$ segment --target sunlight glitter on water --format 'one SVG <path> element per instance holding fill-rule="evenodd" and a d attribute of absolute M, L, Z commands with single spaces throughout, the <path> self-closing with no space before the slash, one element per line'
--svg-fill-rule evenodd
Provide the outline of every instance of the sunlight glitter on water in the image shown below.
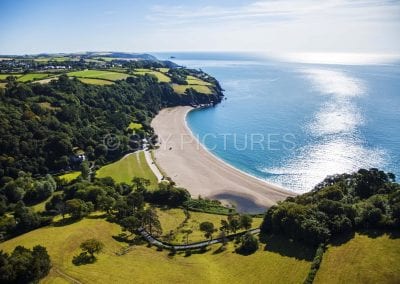
<path fill-rule="evenodd" d="M 364 119 L 354 99 L 359 96 L 367 95 L 365 84 L 361 81 L 337 70 L 317 69 L 307 69 L 302 71 L 305 79 L 309 80 L 317 95 L 324 95 L 328 98 L 313 115 L 313 118 L 304 127 L 305 132 L 313 139 L 313 143 L 296 150 L 291 157 L 281 166 L 277 168 L 264 168 L 263 172 L 274 175 L 269 179 L 299 192 L 304 192 L 308 191 L 328 175 L 335 173 L 351 172 L 363 167 L 367 168 L 383 166 L 388 158 L 384 151 L 380 149 L 369 149 L 363 145 L 364 141 L 359 135 L 357 129 L 363 123 Z"/>

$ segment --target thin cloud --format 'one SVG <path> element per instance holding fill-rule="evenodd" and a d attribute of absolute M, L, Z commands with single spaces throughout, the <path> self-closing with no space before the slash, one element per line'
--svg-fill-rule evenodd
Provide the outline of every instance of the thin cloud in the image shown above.
<path fill-rule="evenodd" d="M 304 0 L 294 1 L 285 0 L 281 1 L 264 1 L 254 2 L 247 5 L 233 7 L 209 6 L 201 7 L 185 6 L 181 5 L 177 6 L 169 6 L 157 5 L 152 7 L 152 13 L 146 18 L 167 24 L 179 24 L 209 21 L 249 20 L 254 19 L 273 20 L 277 21 L 288 20 L 295 20 L 307 16 L 319 16 L 319 14 L 333 14 L 340 17 L 352 17 L 352 20 L 358 19 L 361 20 L 380 20 L 397 19 L 400 11 L 399 2 L 389 1 L 349 1 L 345 0 L 325 1 L 318 1 Z"/>

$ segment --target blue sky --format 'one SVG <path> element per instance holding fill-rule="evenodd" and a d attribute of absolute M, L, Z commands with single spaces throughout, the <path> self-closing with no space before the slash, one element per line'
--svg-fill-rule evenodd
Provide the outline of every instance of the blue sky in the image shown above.
<path fill-rule="evenodd" d="M 130 51 L 134 52 L 153 51 L 257 51 L 274 53 L 279 52 L 305 52 L 400 53 L 400 1 L 371 0 L 351 1 L 343 0 L 321 1 L 306 0 L 258 1 L 162 1 L 148 0 L 144 1 L 94 0 L 77 1 L 73 0 L 20 0 L 16 1 L 0 0 L 0 54 L 18 54 L 48 52 L 73 52 L 93 50 L 104 51 Z"/>

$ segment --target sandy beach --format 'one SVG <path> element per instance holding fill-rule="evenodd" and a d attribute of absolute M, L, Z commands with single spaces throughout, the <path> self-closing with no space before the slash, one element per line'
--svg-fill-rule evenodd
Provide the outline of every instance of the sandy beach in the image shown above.
<path fill-rule="evenodd" d="M 186 115 L 193 108 L 189 107 L 176 107 L 164 109 L 152 120 L 152 126 L 159 137 L 159 148 L 155 152 L 156 161 L 165 173 L 175 181 L 177 185 L 186 188 L 194 198 L 200 196 L 213 199 L 217 199 L 225 203 L 234 204 L 239 212 L 260 213 L 277 202 L 295 194 L 280 187 L 256 178 L 236 169 L 219 159 L 204 148 L 192 134 L 186 123 Z"/>

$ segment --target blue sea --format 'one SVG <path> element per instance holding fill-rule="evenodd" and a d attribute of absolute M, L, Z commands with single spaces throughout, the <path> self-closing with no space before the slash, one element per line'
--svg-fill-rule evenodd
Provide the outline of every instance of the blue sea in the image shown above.
<path fill-rule="evenodd" d="M 247 54 L 221 53 L 164 53 L 155 55 L 162 59 L 167 59 L 171 56 L 176 57 L 172 61 L 184 66 L 203 70 L 216 78 L 224 90 L 226 100 L 214 107 L 193 111 L 188 115 L 187 122 L 192 131 L 209 150 L 223 160 L 235 167 L 249 174 L 283 186 L 298 193 L 309 191 L 327 176 L 333 174 L 356 171 L 360 168 L 376 167 L 393 173 L 400 178 L 400 67 L 398 63 L 379 65 L 332 65 L 280 62 L 276 60 Z"/>

